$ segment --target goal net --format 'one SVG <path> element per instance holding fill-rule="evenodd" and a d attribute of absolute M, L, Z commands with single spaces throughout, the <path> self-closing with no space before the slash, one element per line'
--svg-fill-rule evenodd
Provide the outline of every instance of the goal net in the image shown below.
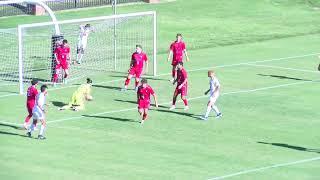
<path fill-rule="evenodd" d="M 77 60 L 77 46 L 79 39 L 80 27 L 86 24 L 90 24 L 92 30 L 88 36 L 87 45 L 83 55 L 81 64 L 70 64 L 69 69 L 70 74 L 67 83 L 69 84 L 76 81 L 81 78 L 98 74 L 104 74 L 107 72 L 118 72 L 127 73 L 131 59 L 131 55 L 135 50 L 135 45 L 139 44 L 143 46 L 143 50 L 148 56 L 149 64 L 148 75 L 156 75 L 156 16 L 155 12 L 141 12 L 136 13 L 108 16 L 68 20 L 58 22 L 63 39 L 67 39 L 71 50 L 71 62 Z M 24 83 L 30 82 L 30 79 L 36 78 L 43 82 L 50 83 L 52 79 L 52 73 L 54 64 L 52 55 L 54 46 L 52 38 L 55 33 L 55 24 L 52 22 L 28 24 L 18 26 L 19 47 L 18 50 L 18 68 L 12 72 L 12 81 L 19 81 L 20 85 L 19 93 L 24 93 Z"/>

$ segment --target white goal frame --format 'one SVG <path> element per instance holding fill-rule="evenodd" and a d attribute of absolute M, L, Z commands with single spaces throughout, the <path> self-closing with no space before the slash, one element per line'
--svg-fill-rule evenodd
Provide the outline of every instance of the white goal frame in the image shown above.
<path fill-rule="evenodd" d="M 122 14 L 107 16 L 103 16 L 88 18 L 77 19 L 67 20 L 54 22 L 32 23 L 34 24 L 23 24 L 18 26 L 18 51 L 19 73 L 19 93 L 22 94 L 24 93 L 23 66 L 24 68 L 23 59 L 23 29 L 26 28 L 37 27 L 55 25 L 59 25 L 72 23 L 91 22 L 89 21 L 105 20 L 112 19 L 116 20 L 119 18 L 131 17 L 142 16 L 152 16 L 153 20 L 153 76 L 157 76 L 157 19 L 156 15 L 157 16 L 155 11 L 149 11 L 145 12 L 131 13 L 126 14 Z M 114 60 L 116 64 L 117 59 L 116 55 L 114 59 Z M 113 44 L 116 45 L 116 39 Z M 116 35 L 116 31 L 114 31 L 115 33 L 115 37 Z"/>

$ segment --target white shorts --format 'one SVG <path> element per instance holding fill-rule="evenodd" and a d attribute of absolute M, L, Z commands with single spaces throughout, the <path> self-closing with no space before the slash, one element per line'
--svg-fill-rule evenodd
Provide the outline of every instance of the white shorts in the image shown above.
<path fill-rule="evenodd" d="M 213 103 L 213 104 L 216 103 L 217 100 L 220 95 L 220 93 L 215 93 L 211 95 L 209 99 L 209 101 Z"/>
<path fill-rule="evenodd" d="M 45 115 L 43 111 L 39 108 L 37 106 L 35 107 L 34 107 L 32 112 L 33 114 L 33 119 L 37 120 L 41 120 L 45 119 Z"/>

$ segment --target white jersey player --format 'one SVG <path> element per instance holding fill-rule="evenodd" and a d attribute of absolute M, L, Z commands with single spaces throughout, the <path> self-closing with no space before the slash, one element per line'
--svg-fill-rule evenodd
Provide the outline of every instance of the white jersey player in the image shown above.
<path fill-rule="evenodd" d="M 208 76 L 210 80 L 209 85 L 210 83 L 210 89 L 205 92 L 205 96 L 206 95 L 209 93 L 210 93 L 210 97 L 207 106 L 206 114 L 205 115 L 201 117 L 201 119 L 206 120 L 208 120 L 209 115 L 212 109 L 216 112 L 216 117 L 218 118 L 222 117 L 222 113 L 219 110 L 215 104 L 217 100 L 220 95 L 220 90 L 221 88 L 220 83 L 215 74 L 213 71 L 208 71 Z"/>
<path fill-rule="evenodd" d="M 77 48 L 77 63 L 80 64 L 81 64 L 84 52 L 87 46 L 88 37 L 89 35 L 93 30 L 90 25 L 91 24 L 88 24 L 84 25 L 80 25 L 79 29 L 80 29 L 78 41 Z"/>
<path fill-rule="evenodd" d="M 33 115 L 33 122 L 29 129 L 28 130 L 28 134 L 27 132 L 28 137 L 31 137 L 31 135 L 34 130 L 38 120 L 41 121 L 41 126 L 40 131 L 38 137 L 38 139 L 45 139 L 45 137 L 43 135 L 46 127 L 45 114 L 46 113 L 45 108 L 46 103 L 47 87 L 46 85 L 42 85 L 41 87 L 41 91 L 36 97 L 36 102 L 34 107 L 32 111 Z"/>

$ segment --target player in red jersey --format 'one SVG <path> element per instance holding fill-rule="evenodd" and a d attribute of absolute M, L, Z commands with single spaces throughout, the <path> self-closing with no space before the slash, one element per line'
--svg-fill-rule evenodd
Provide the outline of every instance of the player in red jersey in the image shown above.
<path fill-rule="evenodd" d="M 182 40 L 182 36 L 179 32 L 176 36 L 176 41 L 173 42 L 170 46 L 167 62 L 168 61 L 169 63 L 171 55 L 172 57 L 172 64 L 171 62 L 172 68 L 172 78 L 171 82 L 173 82 L 176 77 L 177 70 L 176 67 L 179 62 L 183 62 L 183 55 L 185 55 L 186 59 L 186 61 L 189 61 L 188 53 L 187 52 L 185 43 Z"/>
<path fill-rule="evenodd" d="M 34 79 L 31 82 L 31 86 L 28 88 L 27 93 L 27 100 L 26 105 L 28 113 L 27 118 L 26 116 L 25 121 L 23 125 L 25 129 L 28 129 L 29 124 L 30 120 L 30 119 L 32 116 L 32 110 L 35 104 L 36 95 L 38 94 L 38 91 L 36 87 L 38 83 L 38 80 Z"/>
<path fill-rule="evenodd" d="M 183 66 L 183 62 L 179 62 L 177 65 L 177 77 L 174 81 L 173 83 L 174 85 L 177 81 L 177 86 L 174 93 L 173 98 L 172 105 L 170 109 L 170 110 L 174 110 L 176 106 L 175 106 L 177 97 L 180 93 L 181 95 L 181 99 L 183 100 L 184 104 L 185 105 L 184 110 L 188 110 L 189 109 L 188 104 L 188 102 L 186 98 L 188 89 L 188 76 L 186 71 Z"/>
<path fill-rule="evenodd" d="M 130 66 L 130 68 L 128 71 L 128 75 L 125 81 L 125 85 L 123 91 L 127 90 L 129 84 L 132 77 L 135 76 L 135 88 L 137 91 L 137 88 L 139 84 L 141 75 L 142 75 L 144 67 L 145 67 L 145 72 L 146 74 L 148 71 L 148 60 L 147 56 L 142 50 L 142 46 L 140 45 L 136 45 L 136 53 L 135 51 L 132 55 Z M 145 66 L 144 65 L 145 63 Z"/>
<path fill-rule="evenodd" d="M 54 86 L 55 84 L 56 83 L 58 79 L 58 75 L 61 68 L 63 69 L 64 73 L 64 78 L 67 78 L 69 74 L 68 68 L 69 70 L 70 54 L 70 48 L 66 39 L 65 38 L 62 42 L 62 44 L 55 49 L 54 54 L 56 62 L 55 73 L 53 79 Z"/>
<path fill-rule="evenodd" d="M 152 88 L 147 83 L 147 79 L 143 78 L 141 81 L 141 85 L 138 87 L 137 91 L 137 95 L 138 111 L 142 119 L 141 122 L 142 125 L 146 119 L 147 120 L 148 111 L 150 107 L 150 96 L 152 95 L 154 98 L 155 106 L 158 107 L 157 97 Z"/>

